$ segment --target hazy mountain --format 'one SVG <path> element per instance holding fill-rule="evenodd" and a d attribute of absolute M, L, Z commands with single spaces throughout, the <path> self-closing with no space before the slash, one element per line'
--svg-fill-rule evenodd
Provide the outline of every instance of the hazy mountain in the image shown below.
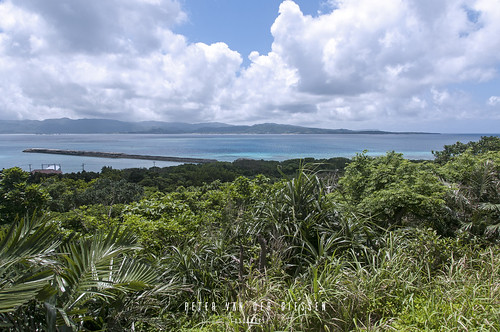
<path fill-rule="evenodd" d="M 74 120 L 66 118 L 59 119 L 49 119 L 40 121 L 34 120 L 0 120 L 0 134 L 12 134 L 16 133 L 39 134 L 94 134 L 117 133 L 141 133 L 164 134 L 186 134 L 190 133 L 211 134 L 357 134 L 364 133 L 379 134 L 390 133 L 376 130 L 355 131 L 344 129 L 323 129 L 270 123 L 258 124 L 250 126 L 240 125 L 230 125 L 222 123 L 201 123 L 193 124 L 178 122 L 145 121 L 141 122 L 128 122 L 115 120 L 99 119 L 80 119 Z"/>
<path fill-rule="evenodd" d="M 64 134 L 73 133 L 77 134 L 114 133 L 193 133 L 202 128 L 223 128 L 230 125 L 219 123 L 206 123 L 192 124 L 177 122 L 162 122 L 156 121 L 128 122 L 115 120 L 101 119 L 80 119 L 74 120 L 65 118 L 59 119 L 49 119 L 40 121 L 34 120 L 0 120 L 0 133 L 8 134 L 13 133 L 48 134 Z"/>

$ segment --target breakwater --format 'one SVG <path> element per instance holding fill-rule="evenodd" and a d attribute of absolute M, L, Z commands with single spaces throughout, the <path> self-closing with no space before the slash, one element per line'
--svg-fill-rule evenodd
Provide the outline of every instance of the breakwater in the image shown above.
<path fill-rule="evenodd" d="M 88 157 L 109 158 L 133 159 L 150 160 L 163 161 L 185 163 L 208 163 L 215 162 L 218 160 L 212 159 L 193 158 L 181 157 L 162 156 L 150 155 L 141 155 L 111 152 L 88 151 L 70 150 L 57 149 L 35 148 L 24 149 L 23 152 L 30 153 L 56 154 Z"/>

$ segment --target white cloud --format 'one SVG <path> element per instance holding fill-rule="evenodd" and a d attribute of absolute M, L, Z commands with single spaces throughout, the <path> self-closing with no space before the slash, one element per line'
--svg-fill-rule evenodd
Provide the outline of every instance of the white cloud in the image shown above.
<path fill-rule="evenodd" d="M 491 96 L 488 101 L 488 105 L 493 106 L 500 105 L 500 96 Z"/>
<path fill-rule="evenodd" d="M 44 0 L 43 2 L 35 0 L 18 0 L 14 3 L 17 9 L 36 16 L 38 20 L 43 22 L 44 26 L 40 31 L 50 40 L 51 47 L 64 52 L 85 52 L 98 53 L 121 52 L 136 52 L 140 53 L 157 49 L 159 45 L 158 32 L 184 20 L 186 15 L 181 11 L 179 3 L 173 0 L 144 1 L 126 0 L 105 0 L 76 1 Z"/>
<path fill-rule="evenodd" d="M 449 84 L 465 82 L 487 82 L 498 75 L 496 68 L 500 63 L 500 6 L 493 0 L 389 0 L 378 2 L 367 0 L 326 0 L 317 16 L 304 15 L 294 1 L 284 0 L 271 30 L 274 40 L 269 54 L 250 53 L 250 66 L 243 68 L 241 55 L 222 42 L 211 44 L 189 43 L 184 36 L 172 32 L 172 28 L 187 19 L 178 0 L 74 0 L 70 1 L 0 0 L 0 118 L 105 117 L 132 120 L 222 121 L 233 123 L 248 123 L 269 121 L 335 127 L 370 127 L 372 123 L 412 121 L 491 116 L 481 110 L 470 92 L 449 88 Z M 492 96 L 487 103 L 492 106 L 500 103 L 498 97 Z"/>
<path fill-rule="evenodd" d="M 414 116 L 419 114 L 432 119 L 436 113 L 462 114 L 462 110 L 473 107 L 470 100 L 462 96 L 459 100 L 468 102 L 459 106 L 450 97 L 450 92 L 439 88 L 451 83 L 471 81 L 476 82 L 487 81 L 496 75 L 495 68 L 500 61 L 500 45 L 497 36 L 500 32 L 499 6 L 493 6 L 492 1 L 407 1 L 391 0 L 380 2 L 361 0 L 335 1 L 336 9 L 329 13 L 314 17 L 303 15 L 294 1 L 284 1 L 280 8 L 280 14 L 272 28 L 274 39 L 273 52 L 279 55 L 288 66 L 297 69 L 299 78 L 298 91 L 320 97 L 330 96 L 331 101 L 316 103 L 321 111 L 331 107 L 328 119 L 364 119 L 380 116 Z"/>
<path fill-rule="evenodd" d="M 241 56 L 223 43 L 208 45 L 202 43 L 187 44 L 184 37 L 173 33 L 168 27 L 183 20 L 185 16 L 177 2 L 168 0 L 156 1 L 71 1 L 67 2 L 55 1 L 42 2 L 25 0 L 14 3 L 9 1 L 0 2 L 0 88 L 11 93 L 0 96 L 0 105 L 3 118 L 42 118 L 63 116 L 78 117 L 112 117 L 131 120 L 155 119 L 196 121 L 203 120 L 205 108 L 211 104 L 219 91 L 231 85 L 234 80 L 242 62 Z"/>

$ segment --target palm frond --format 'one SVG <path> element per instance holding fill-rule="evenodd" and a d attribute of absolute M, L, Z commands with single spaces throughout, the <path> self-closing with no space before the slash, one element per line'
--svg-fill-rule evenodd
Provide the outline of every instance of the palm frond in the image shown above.
<path fill-rule="evenodd" d="M 41 272 L 32 274 L 26 273 L 22 275 L 19 279 L 10 281 L 3 280 L 0 284 L 0 313 L 10 312 L 15 310 L 18 307 L 35 298 L 41 291 L 44 287 L 48 286 L 49 281 L 52 279 L 52 272 L 47 270 Z"/>
<path fill-rule="evenodd" d="M 62 243 L 59 239 L 55 224 L 49 223 L 46 219 L 30 218 L 25 217 L 12 223 L 4 237 L 0 241 L 0 268 L 8 268 L 12 265 L 24 261 L 28 261 L 32 263 L 46 264 L 52 262 L 46 259 L 54 255 L 55 249 Z"/>
<path fill-rule="evenodd" d="M 118 267 L 118 269 L 109 272 L 108 280 L 113 283 L 113 287 L 126 291 L 133 290 L 141 290 L 154 284 L 158 276 L 156 272 L 148 265 L 139 262 L 130 258 L 124 258 L 119 266 L 114 265 L 113 267 Z"/>
<path fill-rule="evenodd" d="M 12 223 L 11 225 L 0 241 L 0 312 L 10 312 L 16 310 L 17 307 L 35 298 L 45 287 L 49 286 L 49 282 L 52 278 L 52 271 L 46 267 L 52 266 L 56 263 L 52 258 L 55 254 L 55 249 L 59 246 L 61 242 L 58 237 L 55 225 L 50 223 L 45 219 L 33 218 L 23 218 Z"/>
<path fill-rule="evenodd" d="M 127 253 L 140 248 L 136 243 L 136 236 L 129 230 L 121 231 L 117 228 L 107 233 L 102 231 L 96 234 L 93 238 L 70 243 L 63 247 L 63 272 L 56 277 L 58 288 L 62 291 L 61 300 L 61 306 L 66 310 L 71 310 L 91 298 L 97 297 L 110 300 L 116 297 L 117 293 L 143 289 L 154 283 L 157 276 L 156 272 L 149 266 L 127 257 Z"/>

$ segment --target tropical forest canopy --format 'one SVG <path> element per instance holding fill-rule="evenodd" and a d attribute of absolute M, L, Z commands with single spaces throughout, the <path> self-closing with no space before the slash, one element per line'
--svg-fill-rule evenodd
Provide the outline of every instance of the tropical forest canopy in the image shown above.
<path fill-rule="evenodd" d="M 350 159 L 268 161 L 244 160 L 162 168 L 116 170 L 105 166 L 100 173 L 86 172 L 57 175 L 31 174 L 18 168 L 3 169 L 0 175 L 0 324 L 5 331 L 127 331 L 220 331 L 229 330 L 346 331 L 358 329 L 435 330 L 443 329 L 500 330 L 500 137 L 483 137 L 479 142 L 457 143 L 434 153 L 435 161 L 412 161 L 393 151 L 376 158 L 361 153 Z"/>

